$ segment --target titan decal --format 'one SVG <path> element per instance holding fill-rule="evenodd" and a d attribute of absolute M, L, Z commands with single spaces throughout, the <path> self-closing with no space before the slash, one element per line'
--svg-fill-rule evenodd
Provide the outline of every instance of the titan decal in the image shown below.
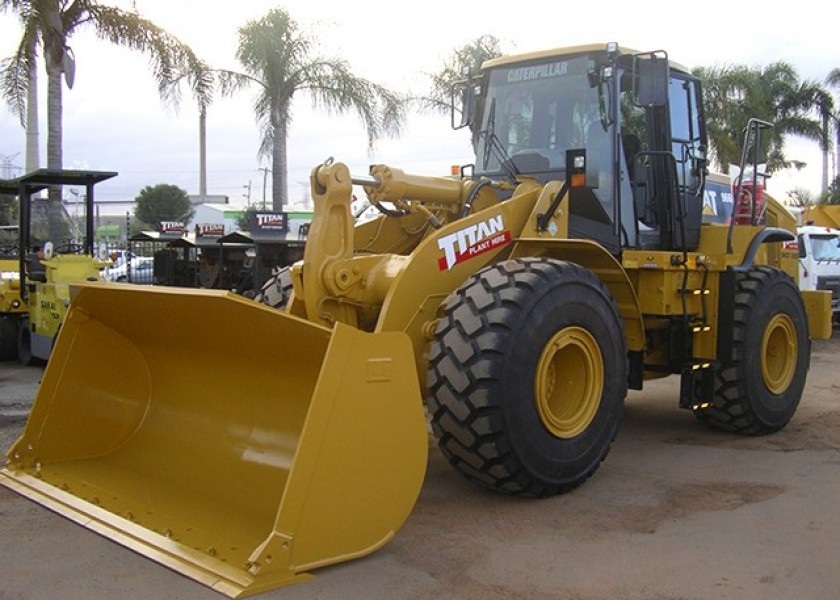
<path fill-rule="evenodd" d="M 456 232 L 443 237 L 438 240 L 438 248 L 444 251 L 444 256 L 439 259 L 439 270 L 451 270 L 454 266 L 481 254 L 509 243 L 511 239 L 510 231 L 505 229 L 502 214 L 479 223 L 466 227 Z"/>

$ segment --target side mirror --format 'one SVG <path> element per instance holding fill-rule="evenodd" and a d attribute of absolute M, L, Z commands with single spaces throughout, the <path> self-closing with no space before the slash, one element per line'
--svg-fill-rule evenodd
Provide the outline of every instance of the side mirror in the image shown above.
<path fill-rule="evenodd" d="M 633 95 L 635 103 L 642 107 L 659 107 L 667 105 L 668 99 L 669 67 L 667 55 L 664 51 L 655 51 L 647 53 L 639 54 L 633 56 Z"/>
<path fill-rule="evenodd" d="M 51 241 L 47 241 L 44 245 L 43 250 L 43 255 L 46 260 L 50 260 L 54 255 L 54 246 Z"/>
<path fill-rule="evenodd" d="M 471 125 L 475 117 L 477 103 L 478 91 L 480 91 L 480 84 L 473 79 L 456 82 L 452 85 L 451 92 L 450 113 L 451 111 L 451 125 L 454 130 L 458 130 Z"/>

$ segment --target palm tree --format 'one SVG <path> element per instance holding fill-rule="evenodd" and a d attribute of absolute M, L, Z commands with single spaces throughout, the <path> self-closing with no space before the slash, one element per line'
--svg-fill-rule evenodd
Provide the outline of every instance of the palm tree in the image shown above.
<path fill-rule="evenodd" d="M 10 10 L 17 13 L 22 23 L 23 33 L 15 54 L 3 61 L 0 67 L 0 92 L 13 111 L 23 119 L 25 112 L 27 92 L 33 85 L 39 51 L 43 52 L 47 75 L 48 114 L 47 167 L 57 169 L 63 166 L 62 141 L 63 132 L 62 113 L 62 75 L 72 89 L 75 60 L 68 40 L 83 26 L 93 27 L 99 37 L 113 43 L 146 53 L 150 56 L 154 76 L 162 97 L 174 101 L 178 98 L 172 92 L 171 82 L 178 72 L 189 72 L 193 88 L 200 93 L 209 95 L 212 79 L 206 66 L 195 55 L 190 48 L 162 29 L 138 14 L 103 5 L 93 0 L 0 0 L 0 11 Z M 61 192 L 58 187 L 49 191 L 50 237 L 59 240 L 61 233 Z"/>
<path fill-rule="evenodd" d="M 431 75 L 431 87 L 428 95 L 414 100 L 422 110 L 439 113 L 446 113 L 452 110 L 452 94 L 456 85 L 469 77 L 476 78 L 482 73 L 482 64 L 488 60 L 502 56 L 501 41 L 493 35 L 485 34 L 462 46 L 455 48 L 445 61 L 441 70 Z M 474 150 L 477 143 L 480 124 L 477 119 L 471 125 L 471 139 Z"/>
<path fill-rule="evenodd" d="M 462 81 L 468 76 L 478 76 L 481 72 L 481 67 L 485 61 L 502 56 L 501 41 L 493 35 L 485 34 L 462 46 L 455 48 L 444 62 L 442 69 L 431 75 L 431 88 L 428 96 L 419 99 L 424 107 L 429 110 L 445 113 L 450 111 L 452 86 L 456 83 Z"/>
<path fill-rule="evenodd" d="M 339 58 L 325 58 L 316 53 L 315 40 L 282 8 L 271 9 L 264 17 L 249 22 L 239 29 L 239 45 L 236 56 L 245 72 L 218 70 L 222 94 L 229 94 L 254 84 L 259 90 L 254 109 L 262 134 L 259 156 L 271 156 L 273 208 L 279 211 L 288 203 L 287 159 L 287 138 L 292 116 L 292 101 L 297 92 L 308 93 L 316 106 L 338 113 L 354 110 L 362 119 L 367 130 L 369 146 L 384 134 L 397 134 L 404 117 L 404 102 L 399 95 L 381 86 L 353 75 L 347 62 Z"/>
<path fill-rule="evenodd" d="M 198 73 L 189 70 L 182 72 L 172 80 L 166 90 L 162 92 L 164 98 L 176 106 L 180 103 L 181 85 L 186 82 L 190 88 L 199 113 L 199 194 L 203 203 L 206 199 L 207 193 L 207 146 L 206 125 L 207 111 L 213 99 L 214 78 L 212 72 L 202 63 L 202 71 Z"/>
<path fill-rule="evenodd" d="M 775 126 L 763 140 L 768 173 L 791 167 L 802 168 L 804 163 L 786 157 L 784 151 L 785 136 L 790 134 L 799 135 L 819 142 L 822 138 L 821 122 L 809 116 L 821 88 L 816 83 L 800 81 L 796 70 L 787 62 L 777 62 L 763 68 L 751 68 L 743 65 L 716 67 L 700 67 L 693 71 L 703 82 L 707 127 L 714 160 L 723 172 L 728 172 L 728 165 L 739 161 L 747 123 L 753 117 L 772 122 Z"/>
<path fill-rule="evenodd" d="M 821 127 L 821 134 L 819 142 L 822 154 L 822 178 L 821 193 L 827 193 L 829 185 L 829 155 L 831 151 L 831 133 L 835 126 L 834 99 L 831 93 L 824 88 L 819 87 L 814 89 L 813 105 L 814 109 L 818 116 Z"/>
<path fill-rule="evenodd" d="M 833 127 L 835 138 L 834 142 L 835 144 L 834 153 L 835 161 L 840 160 L 840 101 L 833 105 L 834 110 L 830 113 L 829 118 L 830 127 Z M 827 85 L 840 91 L 840 68 L 835 68 L 829 74 L 826 79 Z M 837 166 L 835 162 L 835 182 L 837 177 Z M 826 151 L 825 161 L 827 170 L 827 149 Z M 825 135 L 828 136 L 828 127 Z"/>

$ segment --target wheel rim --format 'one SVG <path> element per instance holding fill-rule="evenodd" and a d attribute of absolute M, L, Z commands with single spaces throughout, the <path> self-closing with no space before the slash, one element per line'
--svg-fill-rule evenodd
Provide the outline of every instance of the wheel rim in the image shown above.
<path fill-rule="evenodd" d="M 537 411 L 543 424 L 555 437 L 569 439 L 582 433 L 592 422 L 600 404 L 603 389 L 604 371 L 603 360 L 597 341 L 588 331 L 578 327 L 567 327 L 557 332 L 545 347 L 538 362 L 535 385 Z"/>
<path fill-rule="evenodd" d="M 798 351 L 795 327 L 791 318 L 785 314 L 778 314 L 771 319 L 763 335 L 761 351 L 761 362 L 762 374 L 764 382 L 770 392 L 777 395 L 787 390 L 793 379 L 797 360 Z"/>

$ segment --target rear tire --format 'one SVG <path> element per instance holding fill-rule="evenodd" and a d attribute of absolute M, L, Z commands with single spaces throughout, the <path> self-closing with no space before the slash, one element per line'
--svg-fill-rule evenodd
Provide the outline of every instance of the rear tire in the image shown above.
<path fill-rule="evenodd" d="M 19 362 L 23 365 L 29 366 L 37 365 L 38 359 L 33 356 L 31 348 L 31 335 L 28 322 L 24 321 L 20 325 L 17 338 L 17 353 Z"/>
<path fill-rule="evenodd" d="M 550 496 L 573 489 L 593 474 L 607 454 L 618 427 L 627 390 L 627 354 L 623 326 L 613 298 L 602 282 L 591 272 L 575 264 L 548 259 L 522 258 L 498 263 L 477 273 L 447 298 L 430 347 L 427 381 L 427 400 L 438 445 L 451 465 L 472 481 L 505 493 L 539 497 Z"/>
<path fill-rule="evenodd" d="M 762 265 L 737 276 L 733 310 L 733 341 L 725 356 L 719 357 L 721 364 L 716 375 L 712 404 L 695 410 L 697 418 L 715 428 L 751 435 L 760 435 L 775 432 L 786 426 L 798 407 L 804 388 L 810 360 L 810 340 L 808 334 L 807 317 L 801 295 L 793 280 L 784 271 Z"/>
<path fill-rule="evenodd" d="M 14 317 L 7 317 L 5 318 L 0 318 L 0 361 L 9 361 L 14 360 L 17 356 L 18 330 L 18 318 Z"/>

